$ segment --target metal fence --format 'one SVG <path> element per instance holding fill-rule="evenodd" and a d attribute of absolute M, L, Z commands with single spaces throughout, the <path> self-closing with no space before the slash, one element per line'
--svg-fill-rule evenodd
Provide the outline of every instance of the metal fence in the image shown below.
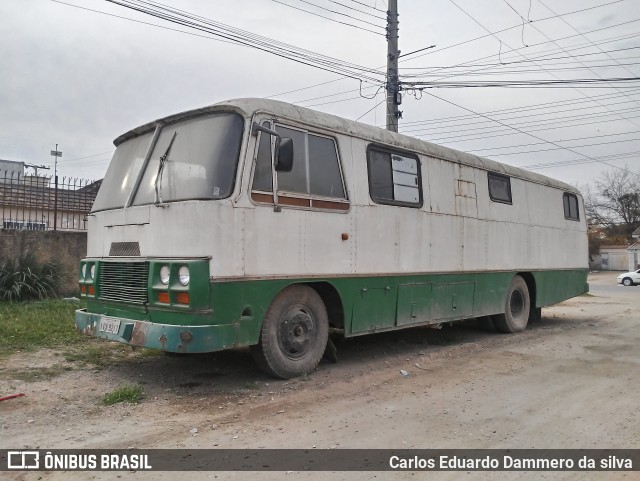
<path fill-rule="evenodd" d="M 50 177 L 25 175 L 12 171 L 0 171 L 0 208 L 2 215 L 2 228 L 7 229 L 42 230 L 87 230 L 87 218 L 102 181 L 92 181 L 85 179 L 66 177 Z"/>

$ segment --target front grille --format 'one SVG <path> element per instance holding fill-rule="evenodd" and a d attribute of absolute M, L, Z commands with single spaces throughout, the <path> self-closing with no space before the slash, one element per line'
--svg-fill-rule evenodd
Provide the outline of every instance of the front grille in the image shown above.
<path fill-rule="evenodd" d="M 100 263 L 98 279 L 99 285 L 99 299 L 139 304 L 144 304 L 148 302 L 147 285 L 149 266 L 148 262 L 112 262 L 106 261 Z"/>

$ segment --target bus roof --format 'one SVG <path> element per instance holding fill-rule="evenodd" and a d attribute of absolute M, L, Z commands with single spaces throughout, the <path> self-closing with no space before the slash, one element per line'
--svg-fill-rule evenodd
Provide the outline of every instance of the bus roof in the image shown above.
<path fill-rule="evenodd" d="M 409 151 L 469 166 L 555 187 L 579 194 L 575 187 L 557 180 L 519 168 L 405 135 L 369 125 L 284 102 L 268 99 L 248 98 L 223 101 L 206 107 L 191 110 L 165 117 L 133 129 L 113 140 L 116 146 L 129 139 L 153 130 L 159 124 L 170 124 L 182 120 L 218 112 L 236 112 L 250 119 L 255 113 L 264 112 L 279 118 L 291 120 L 310 127 L 318 127 L 341 134 L 346 134 L 378 144 L 392 146 Z"/>

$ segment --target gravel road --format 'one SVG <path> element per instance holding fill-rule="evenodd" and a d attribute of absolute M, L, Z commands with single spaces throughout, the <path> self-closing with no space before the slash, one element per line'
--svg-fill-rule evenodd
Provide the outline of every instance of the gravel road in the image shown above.
<path fill-rule="evenodd" d="M 351 339 L 338 344 L 338 364 L 322 363 L 310 377 L 288 381 L 274 381 L 257 372 L 247 350 L 192 356 L 134 357 L 103 369 L 76 366 L 49 380 L 25 383 L 5 377 L 9 370 L 69 365 L 56 351 L 12 355 L 0 373 L 0 391 L 25 392 L 25 397 L 3 402 L 0 408 L 0 448 L 394 448 L 640 448 L 640 287 L 615 286 L 615 273 L 592 273 L 589 278 L 592 293 L 543 310 L 543 320 L 519 335 L 500 335 L 462 324 L 437 330 L 422 328 Z M 480 473 L 208 473 L 177 475 L 186 479 L 409 479 L 461 479 L 640 479 L 638 473 Z M 175 479 L 175 473 L 14 473 L 13 479 Z M 142 382 L 147 396 L 140 405 L 100 406 L 101 395 L 122 384 Z"/>

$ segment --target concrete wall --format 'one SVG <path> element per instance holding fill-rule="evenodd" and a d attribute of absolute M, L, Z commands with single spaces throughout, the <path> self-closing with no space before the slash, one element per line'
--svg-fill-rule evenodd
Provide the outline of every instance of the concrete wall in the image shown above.
<path fill-rule="evenodd" d="M 628 271 L 629 259 L 629 251 L 627 250 L 627 246 L 601 246 L 599 255 L 592 256 L 590 260 L 589 266 L 591 270 L 616 271 Z"/>
<path fill-rule="evenodd" d="M 87 255 L 87 232 L 43 231 L 36 231 L 5 229 L 0 229 L 0 260 L 13 260 L 24 254 L 29 253 L 33 254 L 39 263 L 54 262 L 62 268 L 61 274 L 64 279 L 63 290 L 68 294 L 77 295 L 78 287 L 77 276 L 79 261 Z"/>

